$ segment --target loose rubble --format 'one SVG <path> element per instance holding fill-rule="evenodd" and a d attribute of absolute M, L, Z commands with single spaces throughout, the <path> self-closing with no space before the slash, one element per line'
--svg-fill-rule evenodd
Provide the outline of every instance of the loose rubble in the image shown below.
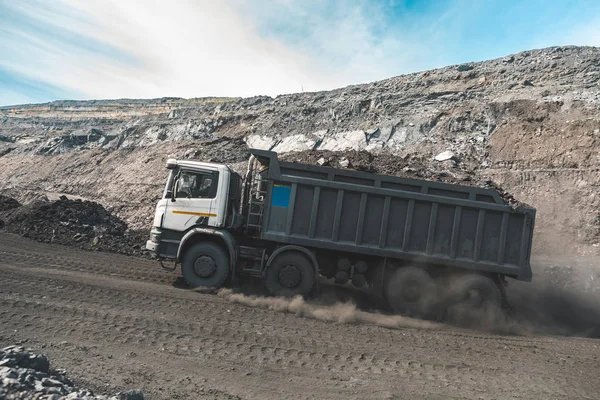
<path fill-rule="evenodd" d="M 21 206 L 21 205 L 17 200 L 7 196 L 0 194 L 0 211 L 4 211 L 16 208 Z"/>
<path fill-rule="evenodd" d="M 21 205 L 17 200 L 7 196 L 1 195 L 0 196 L 0 212 L 9 210 L 20 207 Z M 4 227 L 6 225 L 5 224 L 4 220 L 0 218 L 0 229 Z"/>
<path fill-rule="evenodd" d="M 92 391 L 76 387 L 63 370 L 51 368 L 49 359 L 44 355 L 33 353 L 31 349 L 26 349 L 21 346 L 14 345 L 0 349 L 0 399 L 7 400 L 56 400 L 60 399 L 71 400 L 143 400 L 145 395 L 139 390 L 131 390 L 127 392 L 121 392 L 113 396 L 95 395 Z"/>
<path fill-rule="evenodd" d="M 88 250 L 106 251 L 130 255 L 142 255 L 147 232 L 129 230 L 126 223 L 110 213 L 101 205 L 95 202 L 69 199 L 62 195 L 58 200 L 54 202 L 39 200 L 23 206 L 16 207 L 0 213 L 0 217 L 4 222 L 4 228 L 7 232 L 14 233 L 42 242 L 73 246 Z M 5 204 L 15 204 L 9 200 L 5 200 Z"/>

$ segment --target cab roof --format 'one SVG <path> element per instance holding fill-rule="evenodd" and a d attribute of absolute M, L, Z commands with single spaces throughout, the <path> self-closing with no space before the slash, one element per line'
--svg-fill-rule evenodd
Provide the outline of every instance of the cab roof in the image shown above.
<path fill-rule="evenodd" d="M 223 164 L 210 163 L 197 161 L 185 160 L 168 159 L 166 165 L 167 169 L 173 169 L 181 167 L 192 169 L 202 169 L 215 170 L 229 169 L 229 167 Z"/>

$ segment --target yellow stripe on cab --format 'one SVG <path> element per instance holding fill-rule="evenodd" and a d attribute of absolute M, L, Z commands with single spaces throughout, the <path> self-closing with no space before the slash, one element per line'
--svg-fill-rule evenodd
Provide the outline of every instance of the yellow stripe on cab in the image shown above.
<path fill-rule="evenodd" d="M 175 214 L 188 215 L 206 217 L 215 217 L 218 215 L 216 214 L 209 213 L 193 212 L 187 211 L 173 210 L 172 213 Z"/>

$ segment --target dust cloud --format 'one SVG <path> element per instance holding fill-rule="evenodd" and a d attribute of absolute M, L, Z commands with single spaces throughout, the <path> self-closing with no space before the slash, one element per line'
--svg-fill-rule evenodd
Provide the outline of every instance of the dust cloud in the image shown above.
<path fill-rule="evenodd" d="M 339 302 L 332 305 L 318 304 L 319 299 L 315 299 L 316 304 L 301 297 L 290 298 L 268 297 L 236 293 L 230 289 L 222 289 L 217 292 L 218 296 L 231 302 L 247 306 L 268 309 L 280 312 L 290 313 L 302 317 L 345 324 L 371 324 L 393 329 L 404 328 L 438 329 L 443 326 L 435 322 L 410 318 L 398 315 L 387 315 L 359 310 L 353 302 Z"/>
<path fill-rule="evenodd" d="M 294 314 L 299 317 L 345 324 L 370 324 L 392 329 L 412 328 L 421 329 L 446 329 L 450 326 L 498 334 L 572 336 L 600 338 L 600 307 L 585 297 L 559 288 L 545 287 L 533 290 L 522 288 L 512 291 L 513 310 L 488 310 L 477 312 L 462 309 L 453 309 L 451 315 L 445 314 L 440 322 L 424 320 L 359 309 L 354 302 L 348 301 L 325 304 L 319 297 L 308 301 L 300 297 L 291 298 L 269 297 L 239 293 L 229 289 L 212 290 L 203 292 L 214 294 L 230 302 L 247 306 Z"/>
<path fill-rule="evenodd" d="M 510 281 L 508 288 L 508 295 L 512 310 L 487 310 L 476 313 L 465 309 L 449 308 L 432 320 L 424 320 L 391 314 L 380 298 L 359 290 L 324 284 L 319 296 L 307 300 L 299 297 L 290 299 L 265 296 L 259 285 L 233 289 L 194 289 L 203 293 L 216 295 L 232 303 L 293 314 L 302 317 L 344 324 L 368 324 L 394 329 L 410 328 L 421 329 L 467 329 L 498 334 L 521 335 L 575 336 L 600 339 L 600 280 L 593 278 L 600 272 L 595 258 L 590 266 L 575 265 L 573 269 L 565 268 L 564 264 L 554 268 L 537 269 L 534 283 Z"/>
<path fill-rule="evenodd" d="M 579 291 L 542 284 L 531 287 L 519 286 L 509 292 L 510 298 L 514 306 L 514 310 L 505 316 L 505 325 L 497 324 L 498 329 L 504 328 L 510 333 L 561 335 L 600 338 L 600 304 L 592 294 Z"/>

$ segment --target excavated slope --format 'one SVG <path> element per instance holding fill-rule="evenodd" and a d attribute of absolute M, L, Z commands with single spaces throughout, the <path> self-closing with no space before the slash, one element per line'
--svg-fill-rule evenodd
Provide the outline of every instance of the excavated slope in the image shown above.
<path fill-rule="evenodd" d="M 310 153 L 318 149 L 320 154 L 336 154 L 332 161 L 373 158 L 381 170 L 427 177 L 450 176 L 456 181 L 494 181 L 520 200 L 538 208 L 534 246 L 537 253 L 600 254 L 600 49 L 591 47 L 556 47 L 524 52 L 494 60 L 447 67 L 331 91 L 239 99 L 224 98 L 81 101 L 62 101 L 43 104 L 0 108 L 0 190 L 26 203 L 42 194 L 53 196 L 64 193 L 88 198 L 103 204 L 134 227 L 146 227 L 151 223 L 153 204 L 160 194 L 165 175 L 164 160 L 170 156 L 230 163 L 240 170 L 247 153 L 246 145 L 289 153 L 286 158 L 319 159 Z M 446 161 L 436 161 L 435 156 L 446 151 Z"/>

